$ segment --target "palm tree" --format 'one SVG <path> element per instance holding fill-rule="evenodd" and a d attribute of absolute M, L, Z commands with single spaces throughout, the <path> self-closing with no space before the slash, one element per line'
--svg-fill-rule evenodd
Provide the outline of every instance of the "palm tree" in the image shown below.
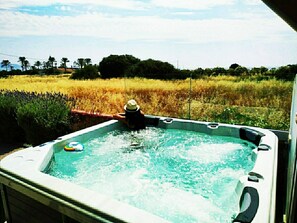
<path fill-rule="evenodd" d="M 48 61 L 44 61 L 43 64 L 43 69 L 49 69 L 50 67 L 50 62 Z"/>
<path fill-rule="evenodd" d="M 54 64 L 56 61 L 54 57 L 49 56 L 48 61 L 52 69 L 53 67 L 54 69 Z"/>
<path fill-rule="evenodd" d="M 24 62 L 24 66 L 23 64 L 25 71 L 27 71 L 27 68 L 30 67 L 30 64 L 28 60 L 25 60 Z"/>
<path fill-rule="evenodd" d="M 24 71 L 24 63 L 26 59 L 25 57 L 19 57 L 19 61 L 17 61 L 21 63 L 22 71 Z"/>
<path fill-rule="evenodd" d="M 6 69 L 7 72 L 7 69 L 10 64 L 9 60 L 2 60 L 1 65 L 1 67 L 5 67 Z"/>
<path fill-rule="evenodd" d="M 90 58 L 87 58 L 84 60 L 86 65 L 90 65 L 92 62 Z"/>
<path fill-rule="evenodd" d="M 67 62 L 69 62 L 69 59 L 64 57 L 61 59 L 61 67 L 64 68 L 64 71 L 66 74 Z"/>
<path fill-rule="evenodd" d="M 36 66 L 39 71 L 41 65 L 42 65 L 40 61 L 36 61 L 34 65 L 35 66 Z"/>
<path fill-rule="evenodd" d="M 76 64 L 80 66 L 81 70 L 85 64 L 85 60 L 82 58 L 78 58 Z"/>

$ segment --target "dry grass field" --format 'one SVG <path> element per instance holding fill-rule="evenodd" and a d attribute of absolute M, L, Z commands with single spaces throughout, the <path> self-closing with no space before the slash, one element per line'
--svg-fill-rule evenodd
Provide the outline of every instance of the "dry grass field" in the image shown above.
<path fill-rule="evenodd" d="M 235 124 L 240 124 L 284 130 L 288 130 L 289 122 L 292 89 L 293 83 L 275 80 L 275 79 L 259 81 L 245 80 L 241 80 L 235 77 L 222 76 L 191 80 L 166 81 L 136 78 L 130 79 L 126 78 L 105 80 L 101 79 L 93 80 L 70 80 L 68 75 L 61 75 L 57 76 L 15 76 L 5 79 L 0 79 L 0 89 L 32 91 L 39 92 L 60 92 L 76 99 L 76 103 L 75 108 L 90 111 L 94 111 L 102 113 L 113 113 L 122 112 L 125 102 L 129 99 L 133 98 L 137 100 L 143 111 L 147 114 L 184 118 L 190 118 L 196 120 L 221 122 Z"/>

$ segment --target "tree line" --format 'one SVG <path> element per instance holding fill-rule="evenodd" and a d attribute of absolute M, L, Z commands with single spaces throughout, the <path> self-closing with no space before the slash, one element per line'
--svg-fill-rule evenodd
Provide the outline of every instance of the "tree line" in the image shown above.
<path fill-rule="evenodd" d="M 23 73 L 30 74 L 37 74 L 41 72 L 43 72 L 46 74 L 53 74 L 54 71 L 55 73 L 55 69 L 62 68 L 64 69 L 64 73 L 66 73 L 69 66 L 66 64 L 70 62 L 69 58 L 63 57 L 61 60 L 59 66 L 57 61 L 55 57 L 49 56 L 48 60 L 42 62 L 38 60 L 33 63 L 35 64 L 30 64 L 30 62 L 26 59 L 27 58 L 22 56 L 21 58 L 20 56 L 18 62 L 20 63 L 21 69 L 20 71 Z M 86 65 L 90 65 L 92 63 L 90 58 L 79 58 L 75 61 L 74 61 L 73 66 L 70 67 L 72 68 L 82 68 Z M 2 60 L 1 65 L 2 69 L 4 67 L 6 72 L 19 70 L 20 69 L 15 69 L 9 60 Z"/>
<path fill-rule="evenodd" d="M 169 80 L 176 79 L 197 78 L 201 78 L 205 76 L 215 76 L 224 75 L 235 76 L 245 78 L 255 77 L 261 79 L 275 78 L 280 80 L 293 81 L 297 72 L 297 63 L 269 69 L 263 66 L 259 67 L 247 68 L 236 63 L 230 65 L 229 68 L 218 67 L 212 68 L 198 68 L 193 70 L 176 68 L 170 63 L 152 59 L 141 60 L 131 55 L 109 55 L 111 56 L 104 57 L 100 63 L 93 65 L 90 58 L 78 58 L 71 67 L 68 66 L 69 58 L 63 57 L 60 61 L 59 67 L 55 57 L 49 56 L 48 60 L 43 62 L 37 61 L 32 65 L 30 63 L 25 57 L 19 57 L 18 63 L 19 62 L 22 70 L 14 69 L 9 60 L 2 60 L 1 67 L 6 69 L 0 72 L 0 76 L 4 77 L 10 75 L 19 75 L 23 74 L 32 75 L 38 75 L 43 74 L 48 75 L 66 73 L 71 73 L 70 78 L 75 79 L 115 78 L 120 77 L 141 77 L 145 78 Z"/>

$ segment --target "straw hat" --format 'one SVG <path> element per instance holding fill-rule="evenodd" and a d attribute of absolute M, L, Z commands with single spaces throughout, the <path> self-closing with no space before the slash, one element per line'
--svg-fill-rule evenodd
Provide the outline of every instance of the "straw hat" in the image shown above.
<path fill-rule="evenodd" d="M 140 108 L 140 107 L 134 99 L 131 99 L 131 101 L 130 99 L 124 107 L 124 110 L 130 112 L 135 112 L 139 110 Z"/>

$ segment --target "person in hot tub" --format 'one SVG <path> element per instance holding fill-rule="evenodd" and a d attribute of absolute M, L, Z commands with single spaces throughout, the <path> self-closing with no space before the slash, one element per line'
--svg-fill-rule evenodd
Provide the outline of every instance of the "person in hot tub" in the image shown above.
<path fill-rule="evenodd" d="M 140 107 L 134 99 L 132 99 L 128 101 L 124 107 L 125 113 L 121 113 L 113 115 L 113 118 L 124 122 L 130 129 L 135 130 L 145 129 L 146 125 L 145 124 L 145 119 L 144 114 L 141 110 Z"/>

